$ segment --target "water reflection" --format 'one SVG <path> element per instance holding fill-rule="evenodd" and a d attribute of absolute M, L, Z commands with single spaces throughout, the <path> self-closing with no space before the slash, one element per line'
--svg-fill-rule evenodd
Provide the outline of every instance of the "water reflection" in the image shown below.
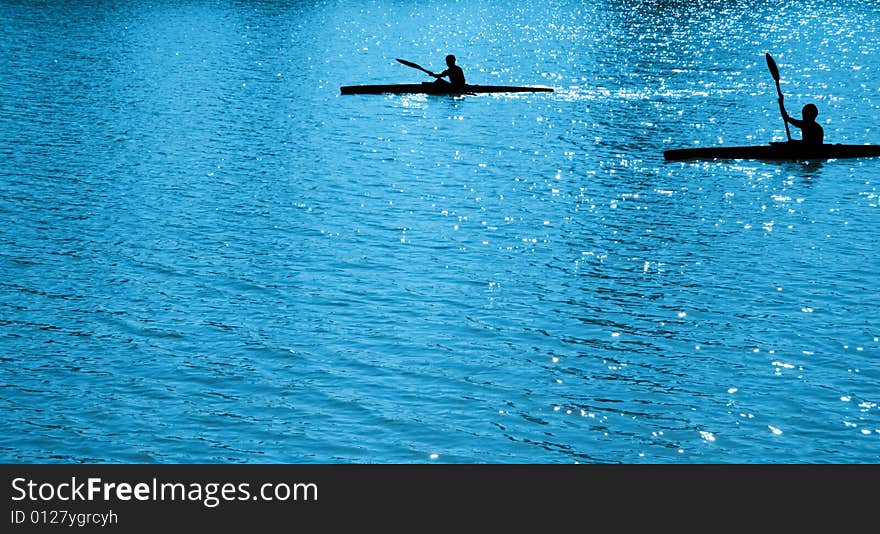
<path fill-rule="evenodd" d="M 815 179 L 821 177 L 825 163 L 820 160 L 818 161 L 792 162 L 785 165 L 786 172 L 803 179 L 809 184 L 811 179 Z"/>

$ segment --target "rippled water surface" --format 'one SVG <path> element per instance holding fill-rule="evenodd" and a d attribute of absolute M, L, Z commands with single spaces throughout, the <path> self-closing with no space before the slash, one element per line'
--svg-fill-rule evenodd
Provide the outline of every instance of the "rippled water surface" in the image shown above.
<path fill-rule="evenodd" d="M 318 1 L 52 2 L 0 1 L 0 393 L 0 459 L 7 462 L 585 462 L 659 463 L 880 462 L 880 246 L 880 159 L 795 163 L 746 161 L 664 164 L 662 150 L 695 146 L 761 144 L 786 137 L 764 53 L 771 52 L 779 65 L 787 106 L 795 117 L 804 103 L 816 102 L 828 142 L 880 144 L 880 4 L 875 2 L 793 1 Z M 429 77 L 394 60 L 401 57 L 439 71 L 446 53 L 455 53 L 471 84 L 552 85 L 554 93 L 492 96 L 340 96 L 340 85 L 421 82 Z"/>

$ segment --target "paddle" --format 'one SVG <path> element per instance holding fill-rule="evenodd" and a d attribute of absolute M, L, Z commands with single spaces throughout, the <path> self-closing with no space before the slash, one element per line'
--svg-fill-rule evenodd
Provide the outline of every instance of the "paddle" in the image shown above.
<path fill-rule="evenodd" d="M 422 71 L 432 76 L 435 74 L 430 71 L 415 63 L 402 59 L 397 58 L 399 59 L 395 60 L 405 65 Z"/>
<path fill-rule="evenodd" d="M 780 85 L 780 76 L 777 64 L 770 54 L 767 52 L 766 57 L 768 67 L 775 81 L 777 90 L 779 97 L 779 101 L 780 111 L 785 124 L 785 128 L 788 140 L 788 141 L 792 141 L 788 122 L 785 117 L 785 113 L 782 101 L 783 97 Z"/>

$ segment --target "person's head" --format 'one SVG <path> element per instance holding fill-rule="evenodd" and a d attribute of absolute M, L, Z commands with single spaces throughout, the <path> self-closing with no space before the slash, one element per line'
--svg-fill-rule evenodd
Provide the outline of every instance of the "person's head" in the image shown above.
<path fill-rule="evenodd" d="M 455 65 L 456 61 L 456 59 L 454 55 L 450 54 L 445 57 L 447 66 L 451 67 Z"/>
<path fill-rule="evenodd" d="M 811 120 L 811 121 L 815 120 L 818 115 L 818 108 L 813 104 L 812 103 L 805 105 L 802 109 L 802 117 L 807 120 Z"/>

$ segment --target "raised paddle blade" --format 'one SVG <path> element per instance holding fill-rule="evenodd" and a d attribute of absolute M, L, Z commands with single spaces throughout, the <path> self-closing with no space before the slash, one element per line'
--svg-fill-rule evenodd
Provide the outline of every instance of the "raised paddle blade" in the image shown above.
<path fill-rule="evenodd" d="M 786 115 L 783 105 L 783 96 L 780 84 L 780 76 L 777 64 L 770 54 L 766 52 L 766 60 L 771 74 L 774 78 L 779 98 L 779 105 L 781 114 L 784 121 L 786 135 L 789 141 L 791 141 L 791 136 L 788 122 L 785 117 Z"/>
<path fill-rule="evenodd" d="M 417 64 L 413 63 L 413 62 L 398 58 L 395 60 L 407 66 L 414 68 L 421 69 L 422 67 Z M 769 53 L 768 56 L 769 58 Z"/>
<path fill-rule="evenodd" d="M 432 72 L 413 62 L 398 58 L 395 60 L 405 65 L 422 71 L 430 75 L 434 75 Z"/>
<path fill-rule="evenodd" d="M 780 78 L 778 67 L 775 61 L 769 53 L 767 53 L 766 58 L 767 64 L 772 76 L 776 82 L 779 82 Z"/>

